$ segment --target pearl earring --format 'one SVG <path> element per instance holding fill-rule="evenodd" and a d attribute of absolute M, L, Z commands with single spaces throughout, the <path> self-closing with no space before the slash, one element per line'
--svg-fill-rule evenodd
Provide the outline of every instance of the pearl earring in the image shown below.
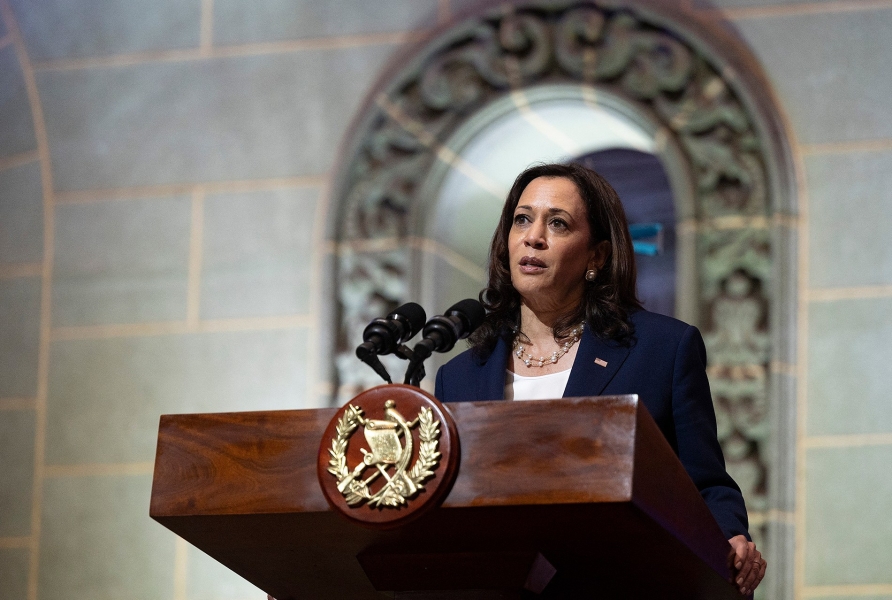
<path fill-rule="evenodd" d="M 597 274 L 597 270 L 595 269 L 590 269 L 586 272 L 585 277 L 586 281 L 591 282 L 593 282 L 596 278 Z"/>

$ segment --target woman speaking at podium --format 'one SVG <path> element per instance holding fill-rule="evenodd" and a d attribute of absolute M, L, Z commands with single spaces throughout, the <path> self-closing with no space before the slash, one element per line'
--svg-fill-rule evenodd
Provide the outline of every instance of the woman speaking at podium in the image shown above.
<path fill-rule="evenodd" d="M 638 394 L 683 464 L 734 549 L 735 581 L 742 594 L 750 594 L 764 576 L 766 564 L 747 533 L 748 520 L 740 489 L 726 471 L 716 432 L 716 422 L 705 368 L 706 352 L 699 330 L 676 319 L 645 311 L 636 297 L 636 266 L 627 221 L 620 199 L 608 182 L 595 172 L 575 164 L 536 165 L 520 174 L 508 195 L 490 248 L 489 281 L 480 298 L 489 314 L 470 338 L 471 349 L 451 360 L 436 375 L 436 397 L 443 401 L 524 400 L 603 395 Z"/>

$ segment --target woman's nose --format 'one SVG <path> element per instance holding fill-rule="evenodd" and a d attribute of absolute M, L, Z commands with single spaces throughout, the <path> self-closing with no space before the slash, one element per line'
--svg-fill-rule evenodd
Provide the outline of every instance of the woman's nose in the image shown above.
<path fill-rule="evenodd" d="M 545 228 L 542 224 L 535 222 L 528 228 L 524 242 L 526 246 L 538 249 L 544 248 L 546 246 L 545 235 Z"/>

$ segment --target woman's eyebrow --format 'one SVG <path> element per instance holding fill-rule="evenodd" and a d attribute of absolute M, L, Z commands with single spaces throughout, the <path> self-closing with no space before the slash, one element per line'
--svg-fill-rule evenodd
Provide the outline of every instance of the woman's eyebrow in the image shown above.
<path fill-rule="evenodd" d="M 557 207 L 547 209 L 548 214 L 556 214 L 560 213 L 569 216 L 567 217 L 572 217 L 572 214 L 565 210 Z M 519 205 L 515 207 L 515 211 L 519 209 L 529 210 L 532 211 L 532 206 L 528 205 Z"/>
<path fill-rule="evenodd" d="M 565 210 L 560 208 L 551 208 L 547 210 L 551 214 L 561 214 L 569 216 L 567 217 L 572 217 L 572 214 Z"/>

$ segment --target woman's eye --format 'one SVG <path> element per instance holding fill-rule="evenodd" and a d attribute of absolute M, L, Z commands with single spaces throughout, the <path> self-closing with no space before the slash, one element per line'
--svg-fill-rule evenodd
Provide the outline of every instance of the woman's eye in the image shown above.
<path fill-rule="evenodd" d="M 556 228 L 557 229 L 563 229 L 567 227 L 567 226 L 566 222 L 561 219 L 553 219 L 551 222 L 552 226 Z"/>
<path fill-rule="evenodd" d="M 514 216 L 514 223 L 519 225 L 528 222 L 528 217 L 523 214 L 519 214 Z"/>

